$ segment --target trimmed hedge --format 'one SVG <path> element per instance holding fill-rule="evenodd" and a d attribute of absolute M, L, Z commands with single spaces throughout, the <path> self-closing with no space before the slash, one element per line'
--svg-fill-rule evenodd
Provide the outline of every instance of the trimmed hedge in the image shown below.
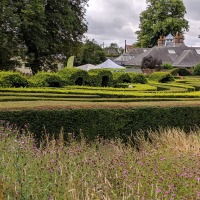
<path fill-rule="evenodd" d="M 171 70 L 171 72 L 170 73 L 174 76 L 178 76 L 176 75 L 183 76 L 192 76 L 192 73 L 190 72 L 185 68 L 178 68 Z"/>
<path fill-rule="evenodd" d="M 142 107 L 144 108 L 124 109 L 87 109 L 69 110 L 71 109 L 63 110 L 29 110 L 13 111 L 9 110 L 5 111 L 0 111 L 0 120 L 4 120 L 16 125 L 21 128 L 25 127 L 27 125 L 29 126 L 29 130 L 35 134 L 38 139 L 41 139 L 46 133 L 58 135 L 62 127 L 66 138 L 68 133 L 73 133 L 78 136 L 81 129 L 87 139 L 92 140 L 99 136 L 107 139 L 120 138 L 124 139 L 140 130 L 144 130 L 145 131 L 150 129 L 155 130 L 161 127 L 179 127 L 187 131 L 196 126 L 199 126 L 200 122 L 200 107 Z"/>
<path fill-rule="evenodd" d="M 169 82 L 174 81 L 174 77 L 169 73 L 165 72 L 156 72 L 152 73 L 149 77 L 149 80 L 158 82 L 162 83 L 166 83 Z"/>
<path fill-rule="evenodd" d="M 135 83 L 146 84 L 147 83 L 147 79 L 146 78 L 143 74 L 135 73 L 128 73 L 128 74 L 131 78 L 131 83 Z"/>
<path fill-rule="evenodd" d="M 61 77 L 64 82 L 64 85 L 87 85 L 89 82 L 89 77 L 88 72 L 80 69 L 74 68 L 65 68 L 58 72 L 58 73 Z"/>
<path fill-rule="evenodd" d="M 169 69 L 174 69 L 173 65 L 169 63 L 165 63 L 161 65 L 162 70 L 163 69 L 166 69 L 171 70 Z"/>
<path fill-rule="evenodd" d="M 131 78 L 129 74 L 128 73 L 120 72 L 113 72 L 113 79 L 114 85 L 116 85 L 122 83 L 131 83 Z"/>
<path fill-rule="evenodd" d="M 110 70 L 102 69 L 93 69 L 88 72 L 90 77 L 90 81 L 89 85 L 92 86 L 104 87 L 113 86 L 113 76 L 111 71 Z"/>
<path fill-rule="evenodd" d="M 0 72 L 0 86 L 3 87 L 26 87 L 30 84 L 29 83 L 26 78 L 19 73 L 17 72 L 6 72 L 2 71 L 4 72 Z"/>
<path fill-rule="evenodd" d="M 38 73 L 30 78 L 30 80 L 35 86 L 44 87 L 61 87 L 63 86 L 63 82 L 61 78 L 58 74 L 49 72 L 38 72 Z"/>

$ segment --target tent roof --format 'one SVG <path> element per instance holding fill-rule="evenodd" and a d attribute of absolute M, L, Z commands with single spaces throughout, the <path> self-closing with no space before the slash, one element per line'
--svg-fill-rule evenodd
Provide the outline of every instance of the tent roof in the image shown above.
<path fill-rule="evenodd" d="M 100 68 L 96 66 L 91 64 L 86 64 L 84 65 L 79 66 L 76 68 L 81 69 L 87 71 L 88 71 L 92 69 L 96 69 Z"/>
<path fill-rule="evenodd" d="M 96 66 L 99 68 L 108 68 L 119 69 L 123 69 L 126 67 L 123 67 L 119 65 L 118 65 L 109 59 L 106 60 L 106 61 L 99 65 Z"/>

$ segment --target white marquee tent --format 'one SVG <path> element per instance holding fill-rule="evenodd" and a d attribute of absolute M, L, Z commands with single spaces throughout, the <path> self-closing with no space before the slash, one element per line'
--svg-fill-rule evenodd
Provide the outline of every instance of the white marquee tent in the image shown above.
<path fill-rule="evenodd" d="M 91 64 L 87 64 L 83 65 L 76 68 L 81 69 L 87 71 L 88 71 L 92 69 L 96 69 L 100 68 L 96 66 Z"/>
<path fill-rule="evenodd" d="M 123 67 L 119 65 L 118 65 L 109 59 L 106 60 L 106 61 L 101 64 L 96 66 L 97 67 L 102 69 L 102 68 L 106 69 L 104 68 L 117 69 L 125 69 L 125 67 Z"/>

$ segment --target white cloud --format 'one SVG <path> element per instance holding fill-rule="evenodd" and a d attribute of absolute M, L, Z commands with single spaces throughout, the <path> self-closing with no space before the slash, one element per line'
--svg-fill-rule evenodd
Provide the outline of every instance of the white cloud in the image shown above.
<path fill-rule="evenodd" d="M 108 45 L 112 42 L 115 42 L 122 46 L 124 45 L 124 41 L 127 40 L 127 43 L 130 44 L 134 43 L 136 40 L 136 36 L 134 32 L 138 30 L 139 22 L 139 16 L 142 11 L 146 9 L 146 5 L 145 0 L 122 0 L 124 1 L 118 0 L 89 0 L 89 7 L 87 8 L 86 19 L 88 23 L 88 32 L 85 36 L 91 39 L 95 39 L 98 43 Z M 183 0 L 187 10 L 186 18 L 189 22 L 190 27 L 189 31 L 185 35 L 185 43 L 190 46 L 196 46 L 200 43 L 200 39 L 198 38 L 198 34 L 200 34 L 200 28 L 199 30 L 200 25 L 199 21 L 200 17 L 199 6 L 199 0 Z"/>

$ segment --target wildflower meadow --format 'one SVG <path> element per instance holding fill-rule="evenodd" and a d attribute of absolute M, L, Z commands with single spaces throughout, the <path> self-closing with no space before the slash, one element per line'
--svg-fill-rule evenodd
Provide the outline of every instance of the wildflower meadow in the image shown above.
<path fill-rule="evenodd" d="M 18 130 L 13 126 L 8 125 L 0 127 L 0 199 L 12 199 L 55 200 L 129 200 L 155 200 L 153 199 L 172 200 L 178 199 L 185 200 L 196 200 L 200 199 L 200 144 L 199 129 L 186 134 L 185 132 L 180 129 L 173 128 L 169 129 L 161 129 L 157 132 L 148 131 L 148 138 L 144 133 L 139 132 L 125 143 L 118 139 L 114 140 L 104 140 L 97 137 L 95 141 L 87 142 L 84 138 L 84 132 L 81 141 L 74 140 L 73 134 L 69 134 L 69 140 L 64 142 L 62 131 L 58 140 L 46 136 L 45 140 L 39 144 L 34 140 L 34 136 L 26 130 Z"/>

